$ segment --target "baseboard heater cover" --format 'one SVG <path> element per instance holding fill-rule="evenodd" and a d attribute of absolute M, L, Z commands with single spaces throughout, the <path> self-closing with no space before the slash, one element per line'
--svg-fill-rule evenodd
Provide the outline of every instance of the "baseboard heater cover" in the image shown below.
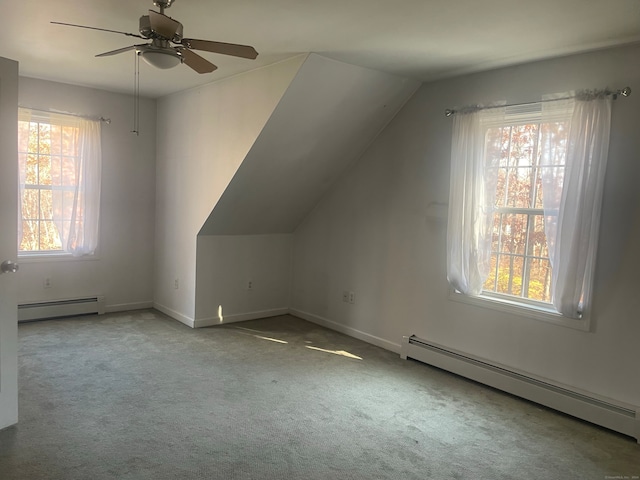
<path fill-rule="evenodd" d="M 18 305 L 18 321 L 20 322 L 55 318 L 88 314 L 105 314 L 105 301 L 104 296 L 98 295 L 89 297 L 38 302 L 26 303 Z"/>
<path fill-rule="evenodd" d="M 495 364 L 479 358 L 449 349 L 412 335 L 403 337 L 401 348 L 401 358 L 406 359 L 410 358 L 431 365 L 514 395 L 635 438 L 640 444 L 640 408 L 570 388 Z"/>

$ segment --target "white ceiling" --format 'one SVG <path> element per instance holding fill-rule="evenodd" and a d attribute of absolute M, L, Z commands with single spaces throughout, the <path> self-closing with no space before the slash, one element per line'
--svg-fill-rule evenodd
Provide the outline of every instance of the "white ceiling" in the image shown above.
<path fill-rule="evenodd" d="M 157 97 L 213 81 L 306 52 L 314 52 L 349 63 L 423 80 L 428 80 L 555 56 L 640 41 L 640 0 L 177 0 L 165 13 L 183 23 L 185 37 L 253 45 L 261 55 L 255 61 L 207 53 L 201 54 L 220 67 L 213 73 L 200 75 L 183 65 L 170 70 L 157 70 L 141 62 L 140 87 L 143 95 Z M 96 59 L 93 55 L 144 41 L 118 34 L 52 25 L 50 20 L 137 33 L 139 17 L 156 8 L 150 0 L 0 0 L 3 27 L 0 31 L 0 56 L 19 60 L 21 75 L 128 93 L 133 92 L 134 52 Z"/>

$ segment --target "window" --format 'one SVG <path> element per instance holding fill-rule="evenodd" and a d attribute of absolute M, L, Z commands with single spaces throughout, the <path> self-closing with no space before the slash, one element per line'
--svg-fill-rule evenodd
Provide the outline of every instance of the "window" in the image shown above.
<path fill-rule="evenodd" d="M 590 91 L 538 103 L 500 107 L 471 108 L 455 115 L 453 133 L 447 250 L 447 270 L 449 282 L 456 291 L 468 296 L 539 312 L 552 312 L 565 318 L 580 321 L 589 310 L 605 169 L 607 160 L 612 95 L 605 91 Z"/>
<path fill-rule="evenodd" d="M 18 125 L 18 143 L 20 199 L 20 215 L 18 229 L 19 255 L 68 254 L 78 256 L 94 253 L 97 243 L 99 211 L 101 158 L 100 151 L 100 123 L 74 116 L 20 109 Z"/>
<path fill-rule="evenodd" d="M 545 228 L 545 216 L 544 203 L 545 195 L 554 195 L 556 191 L 545 187 L 543 180 L 551 170 L 558 179 L 558 187 L 561 192 L 566 158 L 567 138 L 570 118 L 566 117 L 552 122 L 542 123 L 540 104 L 531 113 L 515 115 L 506 113 L 503 126 L 488 126 L 485 138 L 485 152 L 499 156 L 485 161 L 486 177 L 490 179 L 495 191 L 491 237 L 491 257 L 488 275 L 483 285 L 483 293 L 499 297 L 505 295 L 527 300 L 534 304 L 539 301 L 550 306 L 552 270 Z M 558 157 L 551 163 L 544 151 L 549 148 L 550 141 L 555 145 L 554 152 Z M 548 215 L 557 216 L 557 212 L 546 211 Z M 495 141 L 498 145 L 486 145 Z"/>

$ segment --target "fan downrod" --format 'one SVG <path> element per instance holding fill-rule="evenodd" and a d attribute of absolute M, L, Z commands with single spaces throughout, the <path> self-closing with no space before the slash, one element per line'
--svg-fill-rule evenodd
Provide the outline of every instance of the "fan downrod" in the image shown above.
<path fill-rule="evenodd" d="M 154 0 L 153 3 L 160 9 L 160 13 L 163 14 L 165 9 L 171 7 L 172 3 L 176 0 Z"/>

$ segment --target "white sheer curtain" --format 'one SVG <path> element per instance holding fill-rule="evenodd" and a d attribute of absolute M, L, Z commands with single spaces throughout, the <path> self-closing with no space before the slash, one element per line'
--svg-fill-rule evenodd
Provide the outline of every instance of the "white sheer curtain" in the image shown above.
<path fill-rule="evenodd" d="M 45 221 L 48 214 L 56 226 L 60 240 L 62 250 L 76 256 L 94 254 L 98 244 L 100 207 L 102 158 L 101 151 L 101 122 L 70 115 L 20 108 L 19 113 L 20 126 L 19 131 L 19 179 L 20 195 L 19 238 L 22 238 L 25 202 L 34 202 L 26 189 L 51 189 L 51 213 L 43 212 L 41 207 L 38 217 Z M 34 167 L 28 165 L 29 157 L 38 158 L 38 176 L 32 171 Z M 39 132 L 38 124 L 50 126 Z M 42 174 L 47 171 L 45 181 Z M 34 137 L 39 139 L 34 142 Z M 28 206 L 33 210 L 33 205 Z"/>
<path fill-rule="evenodd" d="M 551 134 L 543 141 L 545 161 L 549 168 L 543 168 L 543 188 L 546 232 L 552 269 L 552 299 L 555 309 L 564 316 L 579 319 L 589 306 L 599 231 L 599 223 L 609 142 L 612 97 L 604 92 L 587 92 L 576 95 L 575 101 L 561 103 L 551 102 L 543 108 L 543 123 L 552 124 L 554 115 L 561 109 L 572 109 L 571 121 L 566 142 L 566 159 L 556 152 L 562 146 L 554 143 Z M 563 172 L 557 165 L 564 161 L 566 165 Z"/>
<path fill-rule="evenodd" d="M 62 243 L 64 250 L 75 256 L 89 255 L 94 253 L 98 244 L 100 208 L 101 182 L 101 122 L 80 118 L 78 136 L 76 170 L 74 174 L 75 181 L 73 184 L 75 188 L 70 192 L 54 192 L 53 199 L 53 218 L 58 226 Z M 63 178 L 63 183 L 69 182 Z"/>
<path fill-rule="evenodd" d="M 609 141 L 612 96 L 602 91 L 560 95 L 565 99 L 555 100 L 546 97 L 542 105 L 542 115 L 526 121 L 541 123 L 540 143 L 545 230 L 552 269 L 551 293 L 554 308 L 565 317 L 580 318 L 589 307 L 599 230 L 599 222 Z M 447 274 L 449 282 L 457 291 L 469 295 L 480 295 L 490 267 L 491 241 L 496 190 L 495 166 L 487 162 L 498 162 L 500 157 L 498 138 L 502 136 L 499 128 L 491 128 L 505 125 L 505 108 L 492 108 L 478 111 L 455 113 L 453 129 L 447 243 Z"/>
<path fill-rule="evenodd" d="M 499 142 L 486 141 L 487 125 L 499 124 L 504 116 L 503 107 L 481 111 L 459 112 L 454 116 L 453 129 L 447 238 L 447 277 L 449 282 L 457 291 L 469 295 L 479 295 L 490 268 L 491 240 L 496 189 L 496 169 L 487 168 L 486 161 L 498 161 L 500 155 L 486 154 L 485 149 L 499 148 Z"/>

